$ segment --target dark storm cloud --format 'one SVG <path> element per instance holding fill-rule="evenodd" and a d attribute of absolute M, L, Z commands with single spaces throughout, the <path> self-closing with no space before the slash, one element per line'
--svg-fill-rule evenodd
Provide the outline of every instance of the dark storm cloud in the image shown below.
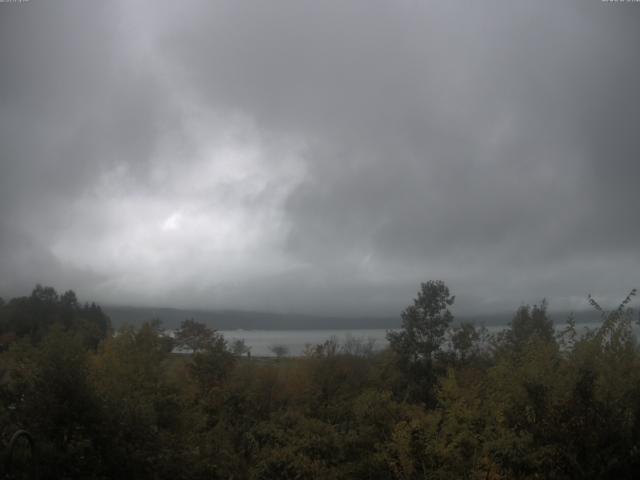
<path fill-rule="evenodd" d="M 435 276 L 451 277 L 466 290 L 515 294 L 518 301 L 560 290 L 563 295 L 582 295 L 591 288 L 617 289 L 637 279 L 623 264 L 638 259 L 637 241 L 640 223 L 633 220 L 638 147 L 638 91 L 637 30 L 638 11 L 627 5 L 617 9 L 598 3 L 493 2 L 480 4 L 367 2 L 363 3 L 295 2 L 278 9 L 250 5 L 213 8 L 200 19 L 208 26 L 182 31 L 171 40 L 172 54 L 201 92 L 203 101 L 248 110 L 264 127 L 296 132 L 309 140 L 307 157 L 312 175 L 289 197 L 286 207 L 293 224 L 287 248 L 314 266 L 309 275 L 333 275 L 339 284 L 352 276 L 352 282 L 365 283 L 371 279 L 353 278 L 359 262 L 379 262 L 385 272 L 397 272 L 389 284 Z"/>
<path fill-rule="evenodd" d="M 66 279 L 91 277 L 93 291 L 111 301 L 118 294 L 129 301 L 340 313 L 394 312 L 409 301 L 419 281 L 441 277 L 451 284 L 466 308 L 501 309 L 548 296 L 559 306 L 577 306 L 587 292 L 620 295 L 637 283 L 639 223 L 634 208 L 638 204 L 640 100 L 637 85 L 640 6 L 594 2 L 326 2 L 194 2 L 159 5 L 140 2 L 114 4 L 31 2 L 20 8 L 2 8 L 2 64 L 10 66 L 1 77 L 3 227 L 41 257 L 51 259 Z M 15 241 L 0 240 L 0 258 L 17 273 L 26 260 L 14 260 Z M 92 249 L 105 260 L 92 260 Z"/>

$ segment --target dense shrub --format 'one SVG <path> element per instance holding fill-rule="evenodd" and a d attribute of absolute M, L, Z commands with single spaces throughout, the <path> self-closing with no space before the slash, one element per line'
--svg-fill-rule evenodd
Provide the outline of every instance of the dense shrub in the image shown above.
<path fill-rule="evenodd" d="M 98 306 L 80 306 L 71 293 L 60 296 L 52 289 L 37 287 L 32 296 L 0 303 L 0 321 L 4 350 L 0 355 L 0 416 L 4 432 L 26 427 L 39 445 L 33 459 L 41 478 L 302 479 L 433 479 L 635 478 L 640 470 L 640 353 L 632 328 L 631 295 L 612 313 L 591 302 L 602 314 L 602 326 L 580 337 L 573 319 L 556 335 L 545 305 L 519 308 L 507 330 L 493 337 L 471 325 L 453 325 L 452 296 L 441 281 L 424 284 L 414 304 L 403 315 L 403 330 L 390 336 L 391 348 L 375 353 L 368 343 L 352 339 L 342 344 L 334 339 L 309 348 L 303 357 L 272 360 L 244 356 L 246 349 L 229 347 L 222 335 L 192 320 L 184 322 L 174 342 L 155 322 L 111 332 Z"/>

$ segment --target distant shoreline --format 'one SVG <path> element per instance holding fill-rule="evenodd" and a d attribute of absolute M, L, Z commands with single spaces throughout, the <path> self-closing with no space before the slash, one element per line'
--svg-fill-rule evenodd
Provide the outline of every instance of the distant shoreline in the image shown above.
<path fill-rule="evenodd" d="M 165 328 L 177 328 L 182 321 L 188 318 L 204 323 L 217 330 L 331 330 L 392 329 L 401 327 L 400 313 L 394 316 L 331 316 L 250 311 L 232 310 L 206 310 L 148 307 L 106 306 L 102 308 L 110 318 L 115 328 L 125 324 L 138 325 L 153 319 L 159 319 Z M 510 321 L 514 312 L 499 312 L 494 314 L 456 315 L 455 322 L 470 322 L 477 325 L 494 326 L 506 326 Z M 577 324 L 591 323 L 599 320 L 599 313 L 592 310 L 576 311 L 574 315 Z M 558 311 L 549 313 L 555 324 L 564 324 L 571 312 Z"/>

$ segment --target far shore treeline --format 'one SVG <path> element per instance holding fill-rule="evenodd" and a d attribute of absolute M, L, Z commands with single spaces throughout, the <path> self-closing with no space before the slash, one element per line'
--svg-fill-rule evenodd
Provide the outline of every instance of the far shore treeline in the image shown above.
<path fill-rule="evenodd" d="M 638 317 L 629 306 L 636 292 L 632 290 L 614 310 L 605 310 L 591 297 L 585 299 L 600 320 L 597 327 L 579 335 L 579 316 L 568 316 L 560 326 L 553 323 L 545 302 L 516 307 L 505 329 L 497 333 L 454 317 L 455 297 L 442 280 L 421 283 L 415 300 L 402 311 L 395 329 L 388 332 L 389 346 L 380 352 L 359 339 L 310 345 L 302 357 L 253 358 L 243 342 L 229 342 L 207 322 L 183 318 L 172 337 L 158 319 L 114 325 L 100 305 L 80 302 L 72 290 L 61 294 L 50 287 L 37 286 L 29 296 L 0 300 L 0 434 L 4 443 L 2 473 L 5 478 L 98 479 L 118 478 L 183 479 L 633 479 L 640 473 L 640 350 L 633 329 Z"/>
<path fill-rule="evenodd" d="M 124 306 L 102 305 L 103 310 L 109 317 L 114 328 L 126 325 L 138 326 L 151 319 L 159 319 L 167 330 L 178 328 L 184 319 L 193 319 L 218 330 L 341 330 L 395 329 L 400 326 L 400 320 L 398 315 L 339 316 L 281 313 L 225 309 L 221 310 L 186 309 L 172 308 Z M 490 314 L 486 313 L 474 314 L 457 314 L 454 319 L 454 323 L 472 322 L 477 325 L 496 326 L 507 326 L 513 317 L 513 312 L 496 312 Z M 592 309 L 584 309 L 574 313 L 576 321 L 580 323 L 594 323 L 599 321 L 600 313 Z M 552 316 L 556 319 L 565 319 L 573 313 L 569 311 L 552 311 Z"/>

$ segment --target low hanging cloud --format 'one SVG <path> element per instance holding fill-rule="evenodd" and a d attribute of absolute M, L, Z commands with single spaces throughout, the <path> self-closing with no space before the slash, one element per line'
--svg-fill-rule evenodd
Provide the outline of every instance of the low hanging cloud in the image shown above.
<path fill-rule="evenodd" d="M 0 145 L 0 295 L 22 294 L 36 282 L 49 283 L 107 303 L 254 309 L 332 314 L 390 314 L 407 305 L 421 280 L 444 278 L 458 296 L 460 310 L 491 312 L 548 297 L 556 308 L 581 308 L 589 291 L 612 302 L 638 284 L 640 222 L 637 218 L 640 140 L 640 96 L 637 86 L 640 6 L 594 2 L 386 2 L 380 1 L 184 2 L 161 5 L 150 2 L 31 2 L 0 5 Z"/>

